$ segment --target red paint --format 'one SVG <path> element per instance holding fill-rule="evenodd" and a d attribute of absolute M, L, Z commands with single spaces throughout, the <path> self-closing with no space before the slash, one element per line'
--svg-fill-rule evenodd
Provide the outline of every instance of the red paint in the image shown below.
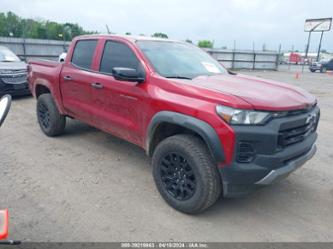
<path fill-rule="evenodd" d="M 289 58 L 289 62 L 292 63 L 298 64 L 299 63 L 302 61 L 302 58 L 300 54 L 296 53 L 290 53 Z"/>
<path fill-rule="evenodd" d="M 0 240 L 3 240 L 7 238 L 8 236 L 8 211 L 7 209 L 5 210 L 0 210 Z"/>
<path fill-rule="evenodd" d="M 216 130 L 225 151 L 226 161 L 219 163 L 227 164 L 232 161 L 235 137 L 234 130 L 216 114 L 215 109 L 217 105 L 223 105 L 245 109 L 254 109 L 272 111 L 279 111 L 301 109 L 316 101 L 314 97 L 302 89 L 278 82 L 242 75 L 200 76 L 191 81 L 185 80 L 168 79 L 158 75 L 137 46 L 133 38 L 126 36 L 97 35 L 99 36 L 84 36 L 74 39 L 70 47 L 65 63 L 61 64 L 56 62 L 29 62 L 29 86 L 35 96 L 36 85 L 43 85 L 49 88 L 55 99 L 61 113 L 78 119 L 107 132 L 111 133 L 146 149 L 147 128 L 153 116 L 160 111 L 171 111 L 193 116 L 210 124 Z M 143 65 L 146 72 L 146 81 L 140 84 L 131 82 L 117 81 L 111 75 L 100 74 L 98 70 L 105 41 L 110 39 L 119 41 L 128 45 L 134 52 Z M 99 39 L 91 69 L 87 71 L 81 70 L 73 66 L 70 62 L 74 47 L 76 42 L 83 39 Z M 90 85 L 94 82 L 98 82 L 104 85 L 104 89 L 93 89 Z M 63 77 L 68 75 L 72 77 L 73 81 L 64 81 Z"/>

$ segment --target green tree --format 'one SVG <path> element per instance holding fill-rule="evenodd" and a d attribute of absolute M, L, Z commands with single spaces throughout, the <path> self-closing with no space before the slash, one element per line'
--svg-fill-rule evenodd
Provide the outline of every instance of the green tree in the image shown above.
<path fill-rule="evenodd" d="M 198 42 L 198 46 L 202 48 L 213 48 L 213 42 L 209 40 L 201 40 Z"/>
<path fill-rule="evenodd" d="M 168 39 L 168 38 L 167 34 L 161 33 L 162 32 L 159 32 L 155 33 L 151 36 L 154 37 L 163 38 Z"/>
<path fill-rule="evenodd" d="M 14 37 L 39 38 L 40 39 L 47 39 L 64 40 L 68 41 L 79 35 L 96 33 L 98 32 L 85 31 L 82 27 L 77 24 L 69 23 L 65 23 L 63 24 L 47 20 L 35 19 L 27 19 L 21 18 L 12 12 L 4 13 L 0 13 L 0 36 L 8 36 L 12 33 Z"/>

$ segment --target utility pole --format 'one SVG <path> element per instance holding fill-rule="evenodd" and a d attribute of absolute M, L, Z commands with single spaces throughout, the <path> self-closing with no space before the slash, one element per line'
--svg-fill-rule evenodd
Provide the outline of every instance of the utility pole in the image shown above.
<path fill-rule="evenodd" d="M 107 24 L 106 25 L 107 33 L 110 34 L 111 34 L 110 30 Z"/>
<path fill-rule="evenodd" d="M 317 61 L 321 60 L 320 59 L 321 46 L 322 42 L 323 35 L 324 31 L 322 31 L 321 34 L 319 46 L 317 56 L 316 62 Z"/>
<path fill-rule="evenodd" d="M 310 43 L 311 35 L 312 31 L 309 31 L 308 40 L 306 48 L 305 56 L 305 60 L 307 60 L 308 54 Z"/>

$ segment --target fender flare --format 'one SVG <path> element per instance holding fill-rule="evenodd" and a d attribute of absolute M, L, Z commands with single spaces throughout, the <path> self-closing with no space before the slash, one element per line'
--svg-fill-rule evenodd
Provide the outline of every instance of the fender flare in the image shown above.
<path fill-rule="evenodd" d="M 38 86 L 42 86 L 48 89 L 54 100 L 59 111 L 62 115 L 65 115 L 65 110 L 62 103 L 60 93 L 60 91 L 56 90 L 52 84 L 50 82 L 46 81 L 38 81 L 33 85 L 32 94 L 37 100 L 37 98 L 36 91 Z"/>
<path fill-rule="evenodd" d="M 146 150 L 148 155 L 152 155 L 152 151 L 151 147 L 154 135 L 157 128 L 161 123 L 169 123 L 181 126 L 190 130 L 191 130 L 201 136 L 208 147 L 211 154 L 216 162 L 222 162 L 225 160 L 225 156 L 223 148 L 220 140 L 218 136 L 213 127 L 206 122 L 190 116 L 175 112 L 167 111 L 161 111 L 154 115 L 149 124 L 146 139 Z"/>

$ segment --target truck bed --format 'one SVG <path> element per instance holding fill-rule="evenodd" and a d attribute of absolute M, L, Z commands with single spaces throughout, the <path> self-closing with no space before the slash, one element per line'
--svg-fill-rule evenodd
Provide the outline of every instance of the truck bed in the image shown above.
<path fill-rule="evenodd" d="M 28 63 L 28 69 L 29 87 L 34 96 L 35 94 L 35 90 L 34 92 L 35 86 L 39 83 L 43 83 L 43 85 L 47 85 L 50 86 L 50 89 L 58 88 L 59 84 L 59 77 L 63 64 L 59 62 L 55 61 L 45 60 L 29 60 Z"/>

